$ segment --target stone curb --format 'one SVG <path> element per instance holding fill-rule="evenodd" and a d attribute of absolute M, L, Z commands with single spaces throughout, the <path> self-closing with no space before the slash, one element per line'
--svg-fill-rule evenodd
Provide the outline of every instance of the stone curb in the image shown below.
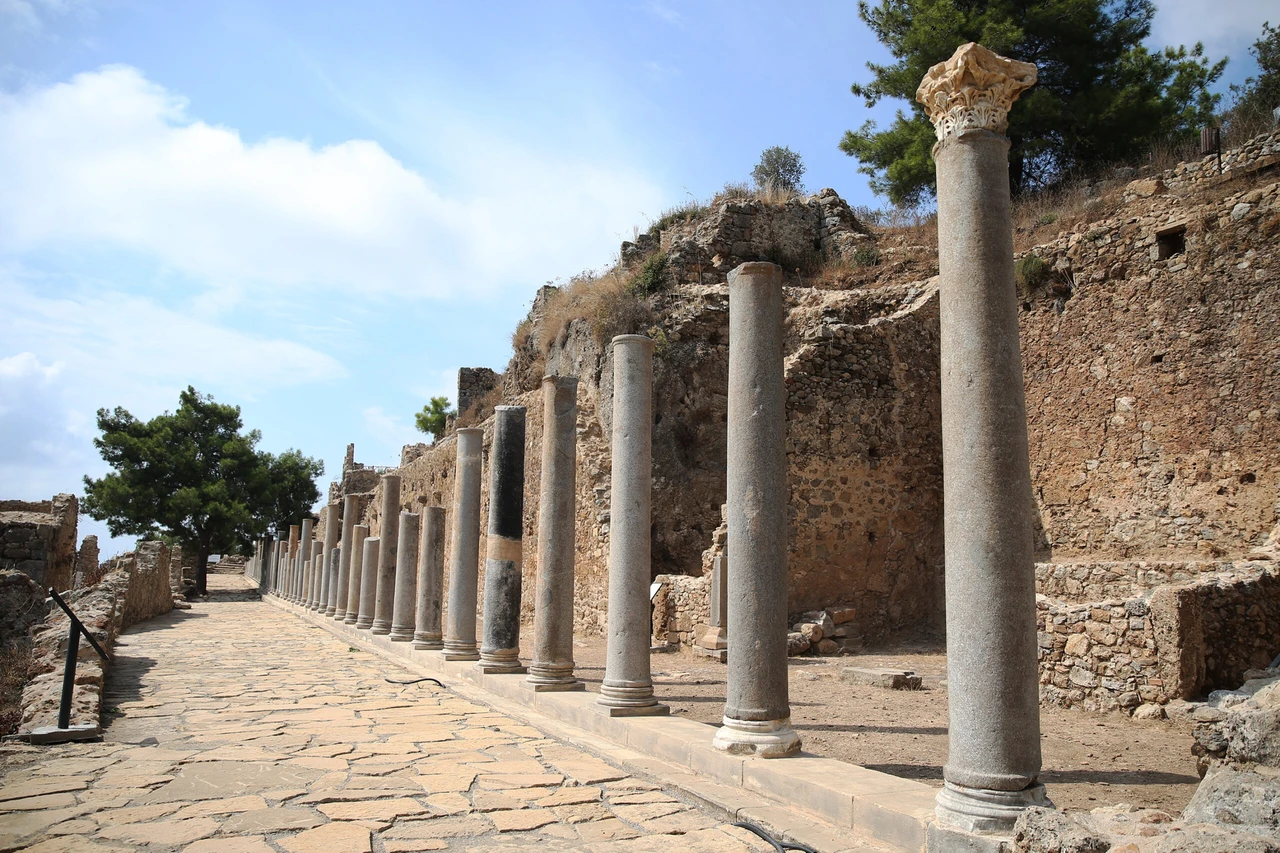
<path fill-rule="evenodd" d="M 262 600 L 326 630 L 350 644 L 441 680 L 460 694 L 516 716 L 558 738 L 596 754 L 630 772 L 645 774 L 677 787 L 696 800 L 732 818 L 757 823 L 787 841 L 805 843 L 823 852 L 924 851 L 928 826 L 932 822 L 936 788 L 836 760 L 804 754 L 779 760 L 732 756 L 711 747 L 715 726 L 675 717 L 611 717 L 598 711 L 595 692 L 536 692 L 528 688 L 523 674 L 485 675 L 473 669 L 473 662 L 446 662 L 435 652 L 413 649 L 413 643 L 393 641 L 317 615 L 265 592 Z"/>

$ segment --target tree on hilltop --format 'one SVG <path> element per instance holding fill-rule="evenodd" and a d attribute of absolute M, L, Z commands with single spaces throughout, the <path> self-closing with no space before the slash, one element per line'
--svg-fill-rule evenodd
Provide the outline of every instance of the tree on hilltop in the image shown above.
<path fill-rule="evenodd" d="M 246 548 L 252 538 L 271 530 L 274 524 L 307 515 L 320 495 L 313 478 L 323 474 L 323 464 L 292 449 L 277 456 L 255 449 L 261 434 L 256 430 L 243 434 L 239 407 L 221 404 L 189 387 L 181 393 L 179 407 L 143 423 L 122 408 L 98 410 L 97 425 L 102 434 L 93 444 L 114 470 L 98 480 L 86 476 L 82 510 L 107 524 L 110 534 L 146 537 L 168 535 L 196 554 L 197 590 L 202 595 L 207 589 L 207 565 L 210 554 Z"/>
<path fill-rule="evenodd" d="M 773 146 L 763 151 L 759 162 L 751 172 L 752 179 L 758 189 L 772 188 L 797 192 L 802 189 L 802 180 L 805 170 L 802 160 L 799 154 L 784 146 Z"/>
<path fill-rule="evenodd" d="M 419 412 L 415 414 L 415 428 L 424 433 L 431 434 L 434 440 L 438 440 L 445 430 L 448 416 L 457 414 L 449 408 L 449 400 L 446 396 L 431 397 L 429 403 Z"/>
<path fill-rule="evenodd" d="M 1269 22 L 1264 22 L 1261 37 L 1248 49 L 1259 65 L 1259 76 L 1247 78 L 1242 85 L 1231 85 L 1232 104 L 1224 120 L 1229 132 L 1239 127 L 1246 133 L 1259 132 L 1273 125 L 1273 111 L 1280 107 L 1280 27 L 1272 27 Z"/>
<path fill-rule="evenodd" d="M 915 90 L 930 67 L 949 58 L 960 45 L 973 41 L 1010 58 L 1037 64 L 1038 83 L 1022 95 L 1009 114 L 1011 188 L 1015 195 L 1055 183 L 1074 171 L 1087 171 L 1131 157 L 1168 138 L 1192 138 L 1199 127 L 1210 122 L 1220 96 L 1207 90 L 1220 76 L 1228 60 L 1210 63 L 1200 44 L 1151 52 L 1141 44 L 1149 35 L 1156 6 L 1149 0 L 1044 0 L 1032 4 L 1005 0 L 881 0 L 875 5 L 859 0 L 859 16 L 895 58 L 891 64 L 866 63 L 874 79 L 850 88 L 869 108 L 885 98 L 904 99 L 911 105 L 882 131 L 871 120 L 844 135 L 839 148 L 860 161 L 859 171 L 870 176 L 872 188 L 895 204 L 918 205 L 936 192 L 931 150 L 936 137 L 922 105 L 915 102 Z"/>

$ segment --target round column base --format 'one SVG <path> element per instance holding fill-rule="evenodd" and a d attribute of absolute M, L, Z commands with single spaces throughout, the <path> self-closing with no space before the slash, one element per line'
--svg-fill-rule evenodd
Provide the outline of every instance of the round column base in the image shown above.
<path fill-rule="evenodd" d="M 479 652 L 474 642 L 467 642 L 456 640 L 446 639 L 443 644 L 443 649 L 440 654 L 444 661 L 477 661 L 480 657 Z"/>
<path fill-rule="evenodd" d="M 346 614 L 345 609 L 336 609 L 332 616 L 333 620 L 340 622 L 344 622 L 346 618 Z"/>
<path fill-rule="evenodd" d="M 654 695 L 652 684 L 647 682 L 620 682 L 607 680 L 602 683 L 597 702 L 598 710 L 611 716 L 669 715 L 669 707 L 659 703 Z"/>
<path fill-rule="evenodd" d="M 389 635 L 392 629 L 389 622 L 375 618 L 371 624 L 370 630 L 372 634 L 379 635 Z"/>
<path fill-rule="evenodd" d="M 414 634 L 412 628 L 397 626 L 392 626 L 389 635 L 389 639 L 396 642 L 408 642 L 414 640 Z"/>
<path fill-rule="evenodd" d="M 517 649 L 507 649 L 489 652 L 481 649 L 478 661 L 475 665 L 475 669 L 485 674 L 518 674 L 526 672 L 525 666 L 520 663 Z"/>
<path fill-rule="evenodd" d="M 343 624 L 356 626 L 358 622 L 358 615 L 354 612 L 348 612 L 342 619 Z"/>
<path fill-rule="evenodd" d="M 360 630 L 368 630 L 372 628 L 373 622 L 372 618 L 358 618 L 355 623 L 355 627 Z"/>
<path fill-rule="evenodd" d="M 555 664 L 542 663 L 535 661 L 529 668 L 525 686 L 537 692 L 571 691 L 584 690 L 586 685 L 573 675 L 573 668 L 571 664 L 567 666 Z"/>
<path fill-rule="evenodd" d="M 416 632 L 413 636 L 414 650 L 442 650 L 444 646 L 440 633 L 420 632 Z"/>
<path fill-rule="evenodd" d="M 724 715 L 722 725 L 713 740 L 713 746 L 717 749 L 736 755 L 753 755 L 763 758 L 781 758 L 799 753 L 801 748 L 800 736 L 791 728 L 789 717 L 781 720 L 755 721 L 738 720 Z"/>
<path fill-rule="evenodd" d="M 336 607 L 326 607 L 322 615 L 327 618 L 336 618 Z"/>
<path fill-rule="evenodd" d="M 935 813 L 940 823 L 974 833 L 1006 833 L 1012 830 L 1017 819 L 1025 809 L 1032 806 L 1054 807 L 1046 794 L 1044 784 L 1037 782 L 1019 791 L 1004 791 L 966 787 L 947 781 L 943 790 L 937 795 Z"/>

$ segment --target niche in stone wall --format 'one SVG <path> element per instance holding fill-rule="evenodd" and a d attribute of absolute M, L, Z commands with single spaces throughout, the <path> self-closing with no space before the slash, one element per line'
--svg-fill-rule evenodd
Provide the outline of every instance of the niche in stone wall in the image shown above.
<path fill-rule="evenodd" d="M 1155 260 L 1162 261 L 1186 253 L 1186 223 L 1176 223 L 1159 229 L 1156 233 Z"/>

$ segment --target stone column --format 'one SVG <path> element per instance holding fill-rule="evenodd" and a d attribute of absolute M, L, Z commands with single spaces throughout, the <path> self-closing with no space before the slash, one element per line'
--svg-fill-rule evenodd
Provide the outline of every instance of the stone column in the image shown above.
<path fill-rule="evenodd" d="M 319 580 L 323 573 L 327 555 L 323 547 L 323 541 L 316 540 L 311 543 L 310 576 L 309 590 L 310 600 L 303 603 L 307 610 L 315 610 L 315 601 L 318 596 Z"/>
<path fill-rule="evenodd" d="M 336 564 L 330 564 L 329 555 L 337 549 L 342 529 L 339 513 L 339 504 L 331 503 L 326 506 L 327 515 L 324 540 L 325 570 L 320 587 L 320 595 L 315 609 L 322 615 L 332 616 L 336 607 L 335 595 L 337 586 L 336 579 L 337 571 Z"/>
<path fill-rule="evenodd" d="M 669 713 L 669 707 L 658 703 L 653 692 L 650 662 L 651 621 L 649 591 L 651 580 L 652 379 L 653 340 L 639 335 L 626 335 L 613 338 L 612 353 L 614 372 L 611 451 L 610 541 L 606 668 L 598 700 L 601 711 L 612 716 L 657 715 Z"/>
<path fill-rule="evenodd" d="M 358 509 L 358 498 L 353 495 L 346 495 L 343 501 L 342 524 L 340 539 L 340 555 L 338 573 L 331 602 L 332 606 L 326 613 L 338 621 L 345 620 L 350 593 L 350 572 L 352 556 L 352 540 Z"/>
<path fill-rule="evenodd" d="M 304 603 L 306 591 L 305 582 L 308 577 L 308 571 L 304 563 L 310 559 L 314 520 L 309 516 L 302 520 L 297 561 L 297 569 L 294 580 L 293 601 L 300 604 Z"/>
<path fill-rule="evenodd" d="M 752 754 L 766 758 L 789 756 L 800 751 L 800 738 L 791 727 L 787 675 L 787 575 L 786 392 L 783 359 L 783 297 L 781 268 L 771 263 L 745 263 L 729 273 L 729 357 L 727 447 L 727 549 L 734 556 L 726 598 L 728 631 L 737 640 L 727 655 L 726 702 L 722 725 L 712 742 L 716 748 L 735 754 Z"/>
<path fill-rule="evenodd" d="M 519 638 L 522 583 L 522 554 L 525 422 L 526 408 L 518 406 L 496 406 L 490 461 L 489 515 L 486 539 L 486 570 L 484 596 L 484 632 L 477 669 L 486 673 L 517 673 L 526 671 L 519 661 Z"/>
<path fill-rule="evenodd" d="M 707 631 L 695 642 L 694 651 L 698 654 L 716 659 L 722 663 L 727 661 L 727 588 L 727 575 L 728 561 L 727 552 L 714 557 L 710 582 L 709 599 L 709 625 Z"/>
<path fill-rule="evenodd" d="M 1035 83 L 1036 66 L 1007 59 L 973 43 L 960 47 L 952 58 L 931 68 L 916 93 L 935 124 L 940 278 L 939 284 L 949 722 L 949 753 L 936 809 L 939 824 L 975 832 L 1008 831 L 1025 807 L 1046 804 L 1044 788 L 1037 780 L 1041 765 L 1039 722 L 1032 500 L 1015 286 L 1008 167 L 1007 111 L 1022 91 Z"/>
<path fill-rule="evenodd" d="M 363 541 L 361 564 L 362 564 L 360 598 L 356 628 L 363 630 L 371 629 L 373 623 L 376 600 L 376 578 L 380 548 L 379 537 L 366 537 Z"/>
<path fill-rule="evenodd" d="M 262 556 L 262 576 L 260 580 L 260 589 L 264 592 L 271 592 L 274 581 L 274 539 L 269 535 L 263 539 Z"/>
<path fill-rule="evenodd" d="M 417 586 L 419 535 L 419 515 L 402 511 L 399 516 L 398 531 L 397 560 L 395 573 L 393 615 L 389 638 L 394 641 L 413 641 L 416 622 Z"/>
<path fill-rule="evenodd" d="M 279 595 L 286 600 L 292 600 L 294 569 L 299 548 L 300 536 L 300 525 L 290 525 L 288 543 L 282 555 L 282 564 L 281 583 L 278 590 Z"/>
<path fill-rule="evenodd" d="M 544 409 L 541 477 L 540 488 L 537 580 L 535 606 L 535 651 L 526 682 L 535 691 L 583 690 L 586 686 L 574 676 L 573 641 L 574 608 L 575 501 L 577 402 L 578 378 L 566 376 L 545 376 L 542 384 Z"/>
<path fill-rule="evenodd" d="M 456 431 L 457 446 L 453 522 L 453 532 L 448 605 L 446 613 L 446 632 L 443 643 L 442 657 L 446 660 L 477 660 L 479 656 L 476 646 L 476 612 L 478 585 L 479 531 L 483 430 L 478 428 L 463 428 Z"/>
<path fill-rule="evenodd" d="M 418 650 L 438 650 L 443 648 L 441 624 L 444 560 L 445 512 L 443 507 L 429 506 L 424 510 L 418 571 L 416 619 L 415 623 L 414 648 Z"/>
<path fill-rule="evenodd" d="M 375 609 L 371 632 L 375 634 L 390 634 L 393 615 L 398 544 L 398 527 L 401 478 L 394 474 L 385 474 L 382 478 L 380 545 L 376 575 Z"/>
<path fill-rule="evenodd" d="M 343 624 L 357 625 L 362 597 L 363 561 L 363 544 L 369 533 L 369 526 L 361 524 L 357 524 L 352 526 L 352 533 L 349 542 L 351 557 L 349 572 L 346 612 L 343 620 Z"/>

